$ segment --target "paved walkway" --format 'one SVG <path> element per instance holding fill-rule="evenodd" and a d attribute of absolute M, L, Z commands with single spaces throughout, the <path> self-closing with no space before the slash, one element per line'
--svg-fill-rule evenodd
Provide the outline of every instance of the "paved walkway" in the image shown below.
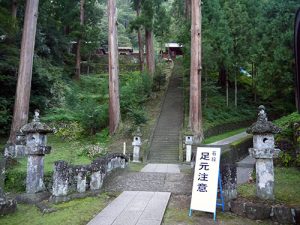
<path fill-rule="evenodd" d="M 242 132 L 238 134 L 227 138 L 219 141 L 217 141 L 213 143 L 207 144 L 210 145 L 226 145 L 236 141 L 247 136 L 251 136 L 245 132 Z"/>
<path fill-rule="evenodd" d="M 149 172 L 166 173 L 180 173 L 180 170 L 178 165 L 176 164 L 150 164 L 152 163 L 148 164 L 140 171 L 143 172 Z"/>
<path fill-rule="evenodd" d="M 130 191 L 125 191 L 100 213 L 87 224 L 90 225 L 160 225 L 162 221 L 164 213 L 170 197 L 171 193 L 167 192 L 152 192 Z"/>

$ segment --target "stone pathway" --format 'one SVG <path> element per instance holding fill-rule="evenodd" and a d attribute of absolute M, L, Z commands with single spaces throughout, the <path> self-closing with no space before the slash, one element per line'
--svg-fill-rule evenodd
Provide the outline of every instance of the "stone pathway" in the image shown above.
<path fill-rule="evenodd" d="M 162 221 L 164 213 L 170 197 L 171 193 L 167 192 L 152 192 L 130 191 L 125 191 L 120 195 L 111 203 L 87 224 L 89 225 L 160 225 Z"/>
<path fill-rule="evenodd" d="M 176 164 L 150 164 L 152 163 L 148 164 L 140 171 L 143 172 L 149 172 L 166 173 L 180 173 L 180 170 L 178 165 Z"/>
<path fill-rule="evenodd" d="M 108 177 L 103 186 L 104 191 L 117 192 L 122 192 L 122 194 L 118 197 L 87 224 L 89 225 L 160 225 L 162 221 L 164 213 L 170 197 L 171 193 L 176 194 L 190 195 L 192 188 L 192 173 L 181 173 L 179 164 L 148 164 L 139 172 L 130 172 L 122 170 L 113 173 Z M 184 170 L 186 168 L 181 166 Z"/>
<path fill-rule="evenodd" d="M 217 141 L 213 143 L 207 144 L 210 145 L 227 145 L 238 140 L 248 136 L 251 136 L 245 132 L 241 132 L 241 133 L 235 135 L 224 139 L 219 141 Z"/>

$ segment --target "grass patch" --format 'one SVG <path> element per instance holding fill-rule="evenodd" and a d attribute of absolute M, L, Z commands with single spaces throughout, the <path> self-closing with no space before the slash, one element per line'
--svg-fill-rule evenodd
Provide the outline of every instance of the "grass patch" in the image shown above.
<path fill-rule="evenodd" d="M 300 182 L 300 173 L 299 169 L 295 168 L 276 167 L 275 170 L 275 198 L 276 202 L 284 203 L 291 206 L 299 206 L 300 204 L 300 188 L 299 184 Z M 256 198 L 256 185 L 254 184 L 243 184 L 238 187 L 238 192 L 242 197 L 254 199 Z"/>
<path fill-rule="evenodd" d="M 128 168 L 127 169 L 131 172 L 140 172 L 141 170 L 146 164 L 142 163 L 134 163 L 130 162 L 132 163 L 128 164 Z"/>
<path fill-rule="evenodd" d="M 58 211 L 54 212 L 50 214 L 44 214 L 39 211 L 35 206 L 29 205 L 18 204 L 17 212 L 13 214 L 1 217 L 0 218 L 0 224 L 5 225 L 42 225 L 64 224 L 81 225 L 86 224 L 111 201 L 111 197 L 104 193 L 96 197 L 88 197 L 83 199 L 79 199 L 64 203 L 59 204 L 54 206 Z"/>
<path fill-rule="evenodd" d="M 204 139 L 203 144 L 208 144 L 224 139 L 235 135 L 245 131 L 247 129 L 245 128 L 242 128 L 228 132 L 218 135 L 214 136 Z"/>

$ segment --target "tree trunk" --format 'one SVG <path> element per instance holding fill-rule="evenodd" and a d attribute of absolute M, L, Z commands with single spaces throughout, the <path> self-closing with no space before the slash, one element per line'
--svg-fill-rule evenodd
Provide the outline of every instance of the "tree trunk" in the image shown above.
<path fill-rule="evenodd" d="M 144 50 L 143 46 L 142 37 L 141 27 L 139 27 L 138 32 L 138 41 L 139 51 L 139 55 L 140 71 L 143 72 L 144 70 Z M 136 9 L 137 13 L 137 17 L 141 16 L 140 15 L 141 5 L 141 1 L 138 2 L 137 11 Z"/>
<path fill-rule="evenodd" d="M 256 104 L 257 100 L 256 85 L 257 73 L 257 67 L 255 64 L 254 69 L 254 101 Z"/>
<path fill-rule="evenodd" d="M 226 105 L 228 108 L 229 104 L 229 79 L 227 73 L 226 75 Z"/>
<path fill-rule="evenodd" d="M 237 109 L 237 98 L 238 94 L 237 91 L 238 93 L 237 86 L 237 68 L 235 68 L 235 73 L 234 71 L 235 75 L 235 81 L 234 79 L 235 87 L 235 106 Z"/>
<path fill-rule="evenodd" d="M 153 31 L 149 31 L 146 27 L 145 31 L 146 41 L 146 54 L 147 68 L 151 76 L 153 76 L 155 72 L 155 63 L 154 52 L 153 35 Z"/>
<path fill-rule="evenodd" d="M 190 20 L 191 18 L 191 0 L 185 0 L 185 15 L 187 20 Z"/>
<path fill-rule="evenodd" d="M 81 69 L 81 41 L 82 43 L 81 37 L 77 39 L 76 51 L 76 55 L 75 72 L 75 79 L 78 80 L 80 79 Z M 84 8 L 85 0 L 80 0 L 80 24 L 81 28 L 83 27 L 84 23 Z"/>
<path fill-rule="evenodd" d="M 12 17 L 16 19 L 17 15 L 17 0 L 12 0 Z"/>
<path fill-rule="evenodd" d="M 115 133 L 118 127 L 121 118 L 120 114 L 119 91 L 119 79 L 118 75 L 119 71 L 118 52 L 117 35 L 117 21 L 116 4 L 115 0 L 108 0 L 108 18 L 109 32 L 108 36 L 109 48 L 109 130 L 111 135 Z"/>
<path fill-rule="evenodd" d="M 227 72 L 224 66 L 222 66 L 219 70 L 218 84 L 222 87 L 223 90 L 226 86 L 226 82 Z"/>
<path fill-rule="evenodd" d="M 16 92 L 14 110 L 13 120 L 12 122 L 9 140 L 8 142 L 15 144 L 16 138 L 16 132 L 18 132 L 22 126 L 26 124 L 28 120 L 29 108 L 30 94 L 31 90 L 32 70 L 34 50 L 36 30 L 37 19 L 38 15 L 38 8 L 39 0 L 27 0 L 25 14 L 23 31 L 21 48 L 19 70 Z"/>
<path fill-rule="evenodd" d="M 189 118 L 191 129 L 193 133 L 195 142 L 199 143 L 203 140 L 202 119 L 201 94 L 201 74 L 202 70 L 201 49 L 201 6 L 199 0 L 192 0 L 191 3 L 192 14 L 191 33 L 191 55 L 190 88 L 190 118 Z"/>
<path fill-rule="evenodd" d="M 295 82 L 296 90 L 296 107 L 299 114 L 300 112 L 300 7 L 297 11 L 294 26 L 294 52 L 295 58 L 296 76 Z"/>

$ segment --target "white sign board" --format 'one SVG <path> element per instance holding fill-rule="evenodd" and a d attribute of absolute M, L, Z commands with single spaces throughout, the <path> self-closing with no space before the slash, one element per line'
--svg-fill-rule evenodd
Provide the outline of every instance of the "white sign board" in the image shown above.
<path fill-rule="evenodd" d="M 197 150 L 194 175 L 192 194 L 191 204 L 190 209 L 195 210 L 209 212 L 214 213 L 216 212 L 216 208 L 217 194 L 218 184 L 219 166 L 221 149 L 214 147 L 198 147 Z"/>

